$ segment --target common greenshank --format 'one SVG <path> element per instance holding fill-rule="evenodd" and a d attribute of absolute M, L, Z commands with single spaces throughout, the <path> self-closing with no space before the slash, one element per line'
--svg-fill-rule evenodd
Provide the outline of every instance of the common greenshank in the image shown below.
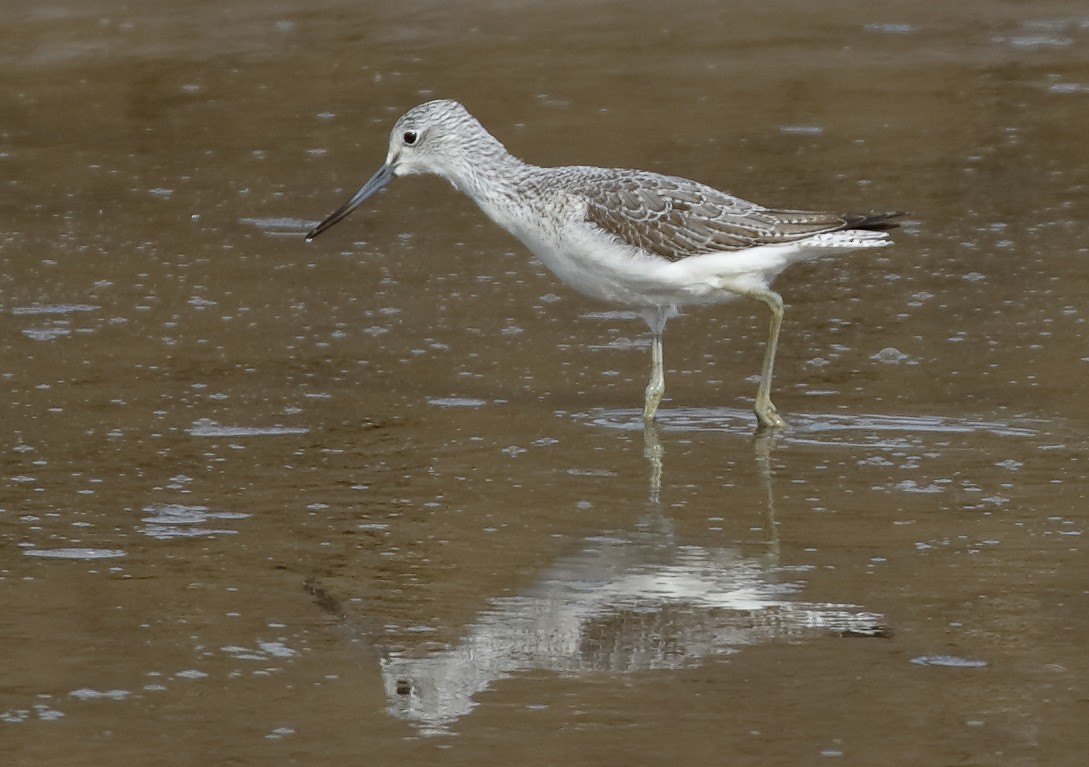
<path fill-rule="evenodd" d="M 896 226 L 901 213 L 840 214 L 767 208 L 688 179 L 642 171 L 581 166 L 539 167 L 516 158 L 457 101 L 435 100 L 410 109 L 392 127 L 385 164 L 344 204 L 305 235 L 308 242 L 347 216 L 396 176 L 427 174 L 440 176 L 471 197 L 487 216 L 522 242 L 567 285 L 588 296 L 636 312 L 652 330 L 652 373 L 645 391 L 644 422 L 652 422 L 665 390 L 661 340 L 667 321 L 686 305 L 723 304 L 741 296 L 764 302 L 771 310 L 770 328 L 754 410 L 761 428 L 783 427 L 784 423 L 769 395 L 784 306 L 781 296 L 769 288 L 773 279 L 792 263 L 856 249 L 880 247 L 890 244 L 886 231 Z"/>

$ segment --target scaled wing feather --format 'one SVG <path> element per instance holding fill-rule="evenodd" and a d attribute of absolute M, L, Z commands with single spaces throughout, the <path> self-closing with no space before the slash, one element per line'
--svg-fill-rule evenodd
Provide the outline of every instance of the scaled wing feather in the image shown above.
<path fill-rule="evenodd" d="M 788 243 L 823 233 L 853 228 L 868 229 L 888 228 L 896 225 L 892 220 L 897 214 L 884 214 L 849 216 L 820 212 L 768 209 L 690 180 L 636 171 L 586 178 L 578 193 L 585 199 L 587 220 L 627 244 L 672 261 L 710 253 L 734 251 L 764 245 Z"/>

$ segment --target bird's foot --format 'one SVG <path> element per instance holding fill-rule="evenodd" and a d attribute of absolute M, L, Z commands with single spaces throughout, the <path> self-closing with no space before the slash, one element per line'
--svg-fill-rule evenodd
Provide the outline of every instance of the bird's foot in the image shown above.
<path fill-rule="evenodd" d="M 754 409 L 759 425 L 759 430 L 779 428 L 785 427 L 786 423 L 783 418 L 779 415 L 774 405 L 770 401 L 763 405 L 757 405 Z"/>
<path fill-rule="evenodd" d="M 660 402 L 664 393 L 664 385 L 657 381 L 653 381 L 648 386 L 645 393 L 645 403 L 643 415 L 643 423 L 648 424 L 653 422 Z"/>

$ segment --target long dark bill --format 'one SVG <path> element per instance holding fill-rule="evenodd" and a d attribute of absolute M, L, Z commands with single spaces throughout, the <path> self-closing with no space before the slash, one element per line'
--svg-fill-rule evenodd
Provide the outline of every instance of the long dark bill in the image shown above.
<path fill-rule="evenodd" d="M 309 242 L 326 230 L 346 217 L 366 200 L 389 183 L 394 176 L 392 166 L 384 164 L 374 174 L 347 202 L 328 216 L 307 234 L 305 240 Z"/>

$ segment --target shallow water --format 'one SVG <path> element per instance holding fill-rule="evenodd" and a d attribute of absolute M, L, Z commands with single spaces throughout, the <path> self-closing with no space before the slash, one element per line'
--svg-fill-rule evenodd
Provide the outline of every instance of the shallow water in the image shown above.
<path fill-rule="evenodd" d="M 6 223 L 0 236 L 0 389 L 4 394 L 0 476 L 0 761 L 6 764 L 663 764 L 1084 764 L 1089 663 L 1089 589 L 1084 546 L 1089 425 L 1085 191 L 1089 182 L 1089 13 L 1078 3 L 959 2 L 915 11 L 894 3 L 748 6 L 695 3 L 665 14 L 658 3 L 303 3 L 6 4 L 0 36 L 0 150 Z M 403 109 L 437 95 L 459 98 L 518 155 L 535 162 L 638 166 L 697 178 L 770 205 L 911 211 L 890 250 L 795 266 L 775 283 L 788 304 L 773 395 L 790 428 L 756 438 L 751 410 L 767 320 L 762 306 L 701 308 L 671 322 L 666 337 L 667 396 L 653 430 L 638 420 L 650 355 L 641 322 L 575 296 L 441 181 L 403 178 L 310 246 L 301 234 L 353 192 L 383 158 L 388 127 Z"/>

